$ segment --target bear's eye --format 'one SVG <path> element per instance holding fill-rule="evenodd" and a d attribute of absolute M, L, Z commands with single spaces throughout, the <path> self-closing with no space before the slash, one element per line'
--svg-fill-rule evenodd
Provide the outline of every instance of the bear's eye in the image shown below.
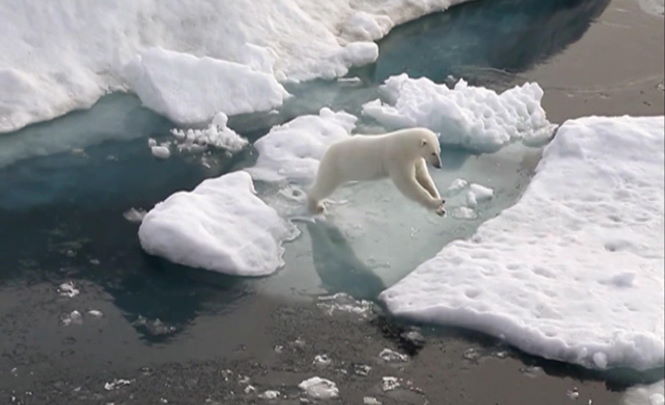
<path fill-rule="evenodd" d="M 432 156 L 436 156 L 436 152 L 435 154 L 433 151 Z"/>

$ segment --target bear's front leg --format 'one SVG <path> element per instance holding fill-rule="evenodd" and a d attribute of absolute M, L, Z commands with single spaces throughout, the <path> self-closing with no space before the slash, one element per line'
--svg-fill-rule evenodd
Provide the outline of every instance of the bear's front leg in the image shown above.
<path fill-rule="evenodd" d="M 405 168 L 395 169 L 388 173 L 396 186 L 405 196 L 438 213 L 439 211 L 443 209 L 443 199 L 434 197 L 416 180 L 415 166 Z M 438 215 L 444 215 L 442 213 Z"/>

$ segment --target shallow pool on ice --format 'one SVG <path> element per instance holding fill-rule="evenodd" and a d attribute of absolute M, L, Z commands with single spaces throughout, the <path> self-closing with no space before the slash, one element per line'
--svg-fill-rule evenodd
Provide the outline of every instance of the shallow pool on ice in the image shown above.
<path fill-rule="evenodd" d="M 475 329 L 501 338 L 529 353 L 599 369 L 626 366 L 638 369 L 649 369 L 663 364 L 663 135 L 663 117 L 643 118 L 622 117 L 610 118 L 589 117 L 566 122 L 545 150 L 536 174 L 518 203 L 482 225 L 470 239 L 453 242 L 380 296 L 392 313 L 408 318 Z"/>

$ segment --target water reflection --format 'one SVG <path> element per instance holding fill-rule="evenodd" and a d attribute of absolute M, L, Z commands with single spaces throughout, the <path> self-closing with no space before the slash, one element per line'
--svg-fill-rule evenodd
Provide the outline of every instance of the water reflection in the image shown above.
<path fill-rule="evenodd" d="M 318 221 L 314 223 L 307 221 L 307 227 L 312 245 L 312 253 L 315 270 L 319 276 L 323 286 L 330 293 L 344 292 L 357 298 L 368 299 L 374 299 L 385 287 L 381 279 L 367 266 L 358 258 L 347 240 L 335 225 L 326 221 Z"/>
<path fill-rule="evenodd" d="M 495 71 L 503 71 L 511 73 L 521 72 L 561 51 L 581 37 L 593 21 L 609 5 L 609 0 L 494 0 L 490 1 L 476 1 L 453 8 L 445 12 L 432 15 L 396 28 L 380 44 L 380 58 L 375 64 L 355 72 L 371 82 L 382 82 L 390 76 L 404 72 L 413 77 L 425 76 L 440 83 L 449 75 L 464 77 L 477 84 L 482 84 L 496 79 Z"/>

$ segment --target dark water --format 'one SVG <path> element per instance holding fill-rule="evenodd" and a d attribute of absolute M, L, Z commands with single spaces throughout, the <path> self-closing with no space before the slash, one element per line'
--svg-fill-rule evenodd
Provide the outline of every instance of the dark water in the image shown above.
<path fill-rule="evenodd" d="M 54 355 L 47 346 L 29 346 L 31 325 L 42 324 L 43 340 L 60 337 L 58 318 L 67 307 L 54 291 L 60 283 L 72 280 L 81 287 L 85 302 L 117 311 L 131 328 L 115 330 L 117 345 L 108 347 L 107 358 L 123 352 L 123 342 L 138 338 L 147 345 L 173 343 L 204 315 L 219 317 L 219 323 L 243 301 L 256 299 L 258 280 L 227 276 L 178 266 L 143 253 L 137 240 L 137 225 L 124 220 L 122 213 L 133 206 L 147 209 L 176 191 L 192 189 L 203 180 L 251 163 L 254 158 L 251 150 L 230 158 L 220 152 L 209 156 L 210 167 L 201 166 L 200 156 L 178 155 L 163 161 L 154 159 L 146 145 L 147 138 L 171 139 L 168 131 L 174 124 L 142 107 L 132 95 L 114 95 L 104 98 L 91 109 L 0 137 L 0 303 L 12 303 L 0 306 L 1 366 L 7 369 Z M 253 140 L 267 132 L 271 126 L 300 114 L 317 111 L 323 104 L 356 113 L 362 103 L 376 96 L 376 85 L 392 74 L 403 72 L 442 81 L 449 75 L 462 76 L 477 84 L 496 85 L 504 78 L 541 63 L 580 37 L 599 13 L 607 6 L 608 0 L 495 0 L 474 2 L 399 27 L 380 43 L 381 57 L 375 64 L 350 72 L 364 80 L 360 85 L 317 81 L 290 88 L 295 95 L 276 117 L 258 114 L 231 118 L 231 127 Z M 311 255 L 324 288 L 372 298 L 385 284 L 356 257 L 350 243 L 335 227 L 305 227 L 312 238 Z M 97 351 L 93 338 L 76 350 L 82 359 Z M 16 296 L 22 297 L 20 316 L 14 310 Z M 40 291 L 39 296 L 22 295 L 16 291 Z M 201 352 L 216 352 L 215 347 L 202 347 Z M 190 341 L 197 342 L 198 336 L 189 336 Z M 152 357 L 139 351 L 136 356 Z"/>

